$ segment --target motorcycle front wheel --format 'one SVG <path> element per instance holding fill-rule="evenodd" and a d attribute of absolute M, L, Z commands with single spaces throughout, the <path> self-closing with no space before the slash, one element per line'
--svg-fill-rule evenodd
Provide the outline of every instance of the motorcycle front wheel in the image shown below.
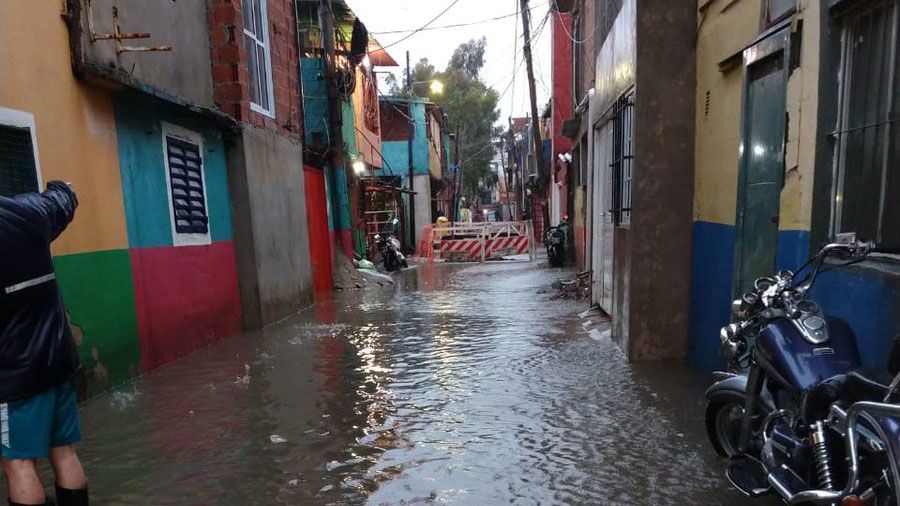
<path fill-rule="evenodd" d="M 706 426 L 708 435 L 715 450 L 719 455 L 729 458 L 740 454 L 739 447 L 740 430 L 744 412 L 744 397 L 736 393 L 729 393 L 709 402 L 706 409 Z"/>

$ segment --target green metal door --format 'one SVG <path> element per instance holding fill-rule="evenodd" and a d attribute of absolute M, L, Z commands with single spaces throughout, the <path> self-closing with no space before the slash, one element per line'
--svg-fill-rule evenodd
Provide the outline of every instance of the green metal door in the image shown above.
<path fill-rule="evenodd" d="M 778 235 L 780 196 L 783 182 L 785 129 L 786 91 L 787 82 L 786 61 L 788 35 L 786 31 L 768 37 L 744 52 L 745 88 L 743 114 L 743 127 L 740 150 L 741 156 L 736 223 L 737 232 L 735 256 L 735 293 L 739 294 L 749 289 L 756 278 L 773 274 L 775 269 Z"/>

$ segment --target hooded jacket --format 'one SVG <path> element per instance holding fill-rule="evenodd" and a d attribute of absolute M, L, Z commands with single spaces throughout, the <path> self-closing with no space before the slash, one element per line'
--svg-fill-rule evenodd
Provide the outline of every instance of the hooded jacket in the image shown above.
<path fill-rule="evenodd" d="M 80 367 L 78 355 L 56 279 L 50 248 L 50 243 L 59 236 L 72 220 L 78 203 L 75 194 L 64 182 L 49 182 L 44 193 L 23 194 L 10 198 L 0 196 L 0 403 L 22 399 L 44 391 L 72 378 Z"/>

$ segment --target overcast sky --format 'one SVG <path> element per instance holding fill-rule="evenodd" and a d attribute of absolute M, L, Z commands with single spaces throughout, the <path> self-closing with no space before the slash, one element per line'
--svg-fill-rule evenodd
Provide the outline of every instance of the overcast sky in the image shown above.
<path fill-rule="evenodd" d="M 387 49 L 398 63 L 405 65 L 406 51 L 410 51 L 412 66 L 421 58 L 427 58 L 439 70 L 443 70 L 455 49 L 462 43 L 485 36 L 487 41 L 485 66 L 481 77 L 485 83 L 504 95 L 500 101 L 502 123 L 510 116 L 525 116 L 530 109 L 525 66 L 521 64 L 512 85 L 514 53 L 518 64 L 522 61 L 521 17 L 511 16 L 503 19 L 470 26 L 423 31 Z M 387 46 L 405 37 L 408 33 L 378 33 L 399 30 L 412 30 L 422 26 L 452 4 L 454 0 L 345 0 L 382 45 Z M 434 27 L 479 21 L 515 13 L 520 0 L 458 0 L 456 4 L 429 26 Z M 550 27 L 548 22 L 534 42 L 536 85 L 539 114 L 549 99 L 551 80 Z M 548 12 L 547 0 L 532 0 L 532 27 L 537 28 Z M 519 37 L 514 45 L 516 33 Z"/>

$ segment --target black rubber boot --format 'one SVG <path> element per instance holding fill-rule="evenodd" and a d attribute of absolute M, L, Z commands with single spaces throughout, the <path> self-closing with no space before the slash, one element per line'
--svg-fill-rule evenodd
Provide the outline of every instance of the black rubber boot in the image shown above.
<path fill-rule="evenodd" d="M 55 486 L 56 494 L 57 506 L 89 506 L 88 489 L 84 488 L 75 490 L 62 488 L 58 485 Z"/>

